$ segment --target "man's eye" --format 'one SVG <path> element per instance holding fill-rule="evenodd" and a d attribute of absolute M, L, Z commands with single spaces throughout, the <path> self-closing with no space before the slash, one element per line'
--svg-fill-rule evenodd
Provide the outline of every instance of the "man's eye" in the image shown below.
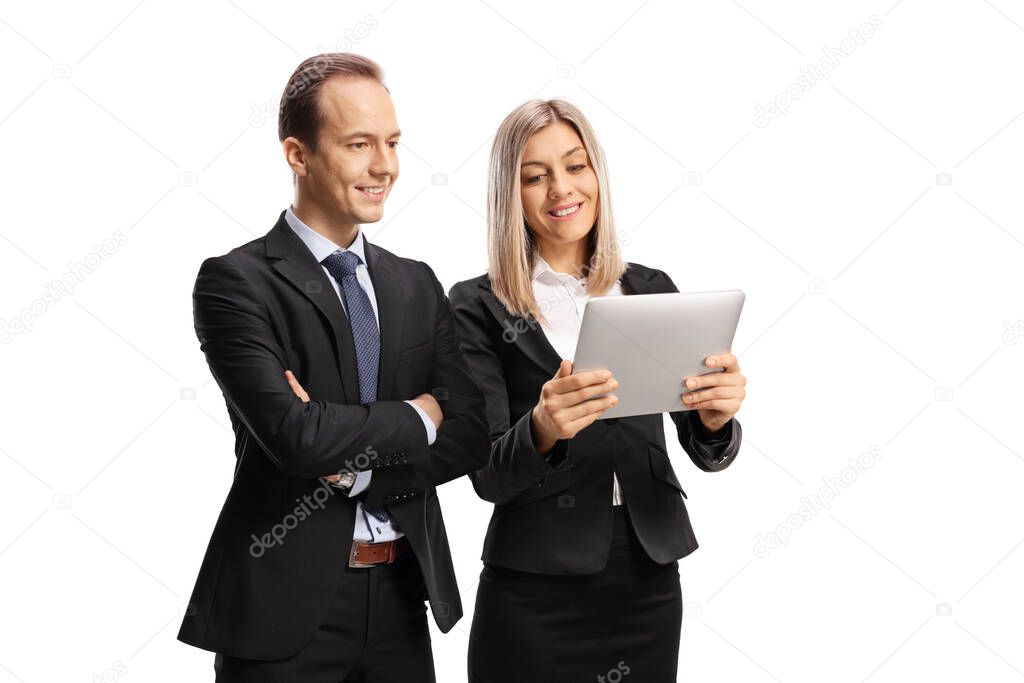
<path fill-rule="evenodd" d="M 393 149 L 397 148 L 398 144 L 399 144 L 398 141 L 390 141 L 389 143 L 388 141 L 388 146 L 392 149 Z"/>
<path fill-rule="evenodd" d="M 353 143 L 349 145 L 350 148 L 355 149 L 362 149 L 366 147 L 368 143 L 364 142 L 356 142 L 358 143 Z"/>

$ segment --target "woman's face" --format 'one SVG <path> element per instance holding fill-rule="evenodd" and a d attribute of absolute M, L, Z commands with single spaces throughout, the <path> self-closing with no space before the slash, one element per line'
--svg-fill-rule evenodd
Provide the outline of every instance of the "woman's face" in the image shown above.
<path fill-rule="evenodd" d="M 521 168 L 521 201 L 526 222 L 537 241 L 553 244 L 572 244 L 586 238 L 595 223 L 599 196 L 598 179 L 579 136 L 571 126 L 563 122 L 557 122 L 541 129 L 530 137 L 525 148 Z"/>

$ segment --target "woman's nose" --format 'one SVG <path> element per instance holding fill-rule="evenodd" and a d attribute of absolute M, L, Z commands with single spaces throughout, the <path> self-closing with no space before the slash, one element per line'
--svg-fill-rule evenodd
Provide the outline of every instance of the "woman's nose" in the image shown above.
<path fill-rule="evenodd" d="M 572 193 L 572 188 L 567 177 L 557 173 L 550 176 L 551 179 L 549 187 L 549 198 L 554 199 L 565 196 Z"/>

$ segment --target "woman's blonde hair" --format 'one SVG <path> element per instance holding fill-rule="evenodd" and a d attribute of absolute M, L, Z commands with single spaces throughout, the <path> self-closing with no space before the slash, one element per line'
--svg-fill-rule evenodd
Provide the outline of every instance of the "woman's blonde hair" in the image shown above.
<path fill-rule="evenodd" d="M 596 221 L 589 234 L 587 263 L 578 277 L 586 277 L 588 294 L 595 296 L 603 294 L 611 288 L 626 269 L 616 240 L 605 157 L 589 122 L 577 108 L 566 101 L 555 99 L 546 101 L 534 100 L 524 103 L 511 112 L 499 126 L 490 154 L 487 203 L 489 273 L 492 289 L 497 298 L 512 314 L 536 319 L 542 315 L 533 293 L 532 274 L 535 261 L 535 246 L 524 216 L 521 199 L 520 167 L 527 142 L 534 133 L 555 122 L 564 122 L 573 128 L 580 137 L 598 181 L 599 195 Z"/>

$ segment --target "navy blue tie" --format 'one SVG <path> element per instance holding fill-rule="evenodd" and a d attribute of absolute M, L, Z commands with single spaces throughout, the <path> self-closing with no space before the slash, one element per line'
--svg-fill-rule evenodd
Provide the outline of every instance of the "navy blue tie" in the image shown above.
<path fill-rule="evenodd" d="M 356 275 L 356 268 L 362 262 L 356 252 L 339 249 L 323 260 L 322 264 L 340 284 L 347 314 L 349 319 L 355 348 L 359 385 L 360 402 L 364 404 L 377 400 L 377 380 L 380 357 L 380 335 L 375 315 L 366 291 L 359 285 Z M 389 521 L 389 516 L 384 509 L 369 509 L 364 504 L 364 509 L 382 522 Z"/>
<path fill-rule="evenodd" d="M 326 257 L 322 263 L 336 280 L 340 283 L 355 347 L 359 386 L 360 402 L 365 404 L 375 401 L 377 397 L 377 379 L 380 356 L 380 339 L 378 327 L 372 306 L 367 294 L 359 284 L 356 275 L 356 269 L 360 262 L 359 256 L 351 251 L 338 250 Z"/>

